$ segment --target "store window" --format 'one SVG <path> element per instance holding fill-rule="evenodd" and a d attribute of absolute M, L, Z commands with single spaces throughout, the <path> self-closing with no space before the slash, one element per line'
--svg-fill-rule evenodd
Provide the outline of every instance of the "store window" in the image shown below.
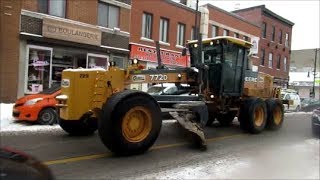
<path fill-rule="evenodd" d="M 103 2 L 99 2 L 98 7 L 98 25 L 101 26 L 110 28 L 119 27 L 119 7 L 108 4 Z"/>
<path fill-rule="evenodd" d="M 183 46 L 185 41 L 185 24 L 179 23 L 178 22 L 177 31 L 177 45 L 179 45 Z"/>
<path fill-rule="evenodd" d="M 164 42 L 168 42 L 168 32 L 169 24 L 169 20 L 165 18 L 161 18 L 160 21 L 160 27 L 159 34 L 160 32 L 159 37 L 160 41 Z"/>
<path fill-rule="evenodd" d="M 143 14 L 142 25 L 142 37 L 149 38 L 147 39 L 152 39 L 152 14 L 146 13 Z"/>
<path fill-rule="evenodd" d="M 66 13 L 66 0 L 38 0 L 38 8 L 40 13 L 43 13 L 55 16 L 62 17 L 64 18 Z"/>
<path fill-rule="evenodd" d="M 25 93 L 28 94 L 34 94 L 38 93 L 43 90 L 51 87 L 50 76 L 50 66 L 52 59 L 52 48 L 43 47 L 39 46 L 28 45 L 27 48 L 27 68 L 26 75 L 27 73 L 26 80 Z"/>
<path fill-rule="evenodd" d="M 96 54 L 88 53 L 87 56 L 87 67 L 90 68 L 102 68 L 108 70 L 108 67 L 109 57 L 105 55 Z"/>

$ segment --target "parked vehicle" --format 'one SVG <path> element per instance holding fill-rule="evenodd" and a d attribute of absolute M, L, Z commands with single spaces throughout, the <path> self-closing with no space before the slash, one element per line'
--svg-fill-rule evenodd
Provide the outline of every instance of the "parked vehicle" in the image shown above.
<path fill-rule="evenodd" d="M 284 110 L 287 111 L 294 111 L 299 112 L 301 109 L 301 101 L 299 96 L 296 92 L 288 91 L 282 91 L 281 94 L 281 98 L 284 100 L 290 100 L 290 102 L 293 102 L 288 105 L 284 105 Z"/>
<path fill-rule="evenodd" d="M 27 180 L 50 180 L 54 179 L 54 178 L 49 168 L 45 165 L 33 157 L 23 152 L 22 152 L 5 147 L 0 147 L 0 179 L 3 180 L 18 180 L 22 179 Z"/>
<path fill-rule="evenodd" d="M 312 132 L 314 136 L 320 138 L 320 108 L 316 108 L 318 109 L 313 110 L 313 113 L 311 118 L 312 122 L 311 120 L 312 124 Z"/>
<path fill-rule="evenodd" d="M 147 91 L 148 94 L 155 95 L 186 95 L 188 94 L 190 90 L 190 86 L 185 84 L 181 84 L 177 85 L 174 83 L 164 83 L 160 84 L 157 84 L 150 87 Z"/>
<path fill-rule="evenodd" d="M 310 112 L 314 110 L 315 109 L 320 107 L 320 100 L 319 100 L 312 98 L 306 98 L 302 100 L 301 103 L 301 111 Z"/>
<path fill-rule="evenodd" d="M 23 97 L 18 99 L 13 107 L 13 112 L 12 114 L 15 119 L 21 121 L 27 121 L 38 122 L 39 124 L 46 125 L 51 125 L 57 122 L 59 117 L 56 111 L 55 105 L 57 104 L 55 97 L 61 93 L 60 86 L 56 85 L 54 86 L 37 94 L 31 95 L 27 95 Z"/>

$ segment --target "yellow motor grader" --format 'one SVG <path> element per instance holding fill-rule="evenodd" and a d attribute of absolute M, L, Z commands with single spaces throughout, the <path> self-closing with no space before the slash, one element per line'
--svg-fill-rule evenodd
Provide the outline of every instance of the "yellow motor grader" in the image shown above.
<path fill-rule="evenodd" d="M 173 118 L 177 119 L 180 124 L 198 137 L 202 145 L 205 146 L 205 138 L 202 130 L 203 126 L 212 124 L 215 119 L 223 126 L 229 125 L 237 116 L 242 129 L 250 133 L 261 133 L 265 128 L 272 129 L 279 129 L 282 125 L 284 117 L 283 103 L 280 99 L 280 89 L 273 86 L 273 78 L 266 74 L 252 71 L 249 51 L 251 43 L 236 38 L 223 36 L 208 39 L 189 41 L 182 54 L 185 55 L 187 49 L 190 55 L 190 67 L 172 69 L 164 68 L 159 57 L 159 65 L 157 69 L 142 70 L 136 58 L 127 69 L 119 69 L 112 61 L 107 70 L 101 69 L 67 69 L 62 72 L 61 95 L 57 97 L 61 128 L 69 134 L 80 135 L 93 134 L 97 129 L 100 138 L 104 145 L 114 153 L 122 155 L 129 155 L 142 153 L 148 150 L 155 142 L 161 129 L 162 121 L 162 108 L 169 108 Z M 135 83 L 175 83 L 177 87 L 182 84 L 188 84 L 190 89 L 190 96 L 168 95 L 151 95 L 141 91 L 131 90 L 127 87 Z M 158 47 L 158 57 L 160 55 Z"/>

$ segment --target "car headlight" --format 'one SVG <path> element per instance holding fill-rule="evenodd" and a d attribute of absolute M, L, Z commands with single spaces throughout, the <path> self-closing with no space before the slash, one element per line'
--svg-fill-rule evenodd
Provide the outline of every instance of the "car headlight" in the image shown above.
<path fill-rule="evenodd" d="M 39 101 L 43 100 L 43 98 L 34 98 L 36 99 L 32 99 L 25 102 L 24 105 L 33 105 L 37 103 Z"/>

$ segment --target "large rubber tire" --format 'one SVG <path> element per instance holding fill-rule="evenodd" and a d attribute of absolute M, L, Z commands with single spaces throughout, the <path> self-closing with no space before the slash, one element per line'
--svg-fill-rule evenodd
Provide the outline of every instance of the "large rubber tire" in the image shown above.
<path fill-rule="evenodd" d="M 277 99 L 268 99 L 264 102 L 266 102 L 267 110 L 267 121 L 266 128 L 272 130 L 277 130 L 282 127 L 282 126 L 284 119 L 284 108 L 281 100 Z"/>
<path fill-rule="evenodd" d="M 57 123 L 57 122 L 59 118 L 57 112 L 56 113 L 55 109 L 51 108 L 46 108 L 42 109 L 39 113 L 38 118 L 38 123 L 42 125 L 51 125 L 55 123 Z"/>
<path fill-rule="evenodd" d="M 237 113 L 236 111 L 231 111 L 233 112 L 229 112 L 226 114 L 218 114 L 217 116 L 217 120 L 220 124 L 222 126 L 230 126 L 228 125 L 232 124 L 233 121 Z"/>
<path fill-rule="evenodd" d="M 150 95 L 143 92 L 131 90 L 125 90 L 110 97 L 104 105 L 101 112 L 98 128 L 100 138 L 104 145 L 114 153 L 118 155 L 131 155 L 143 153 L 149 149 L 155 142 L 160 132 L 162 124 L 161 113 L 160 107 L 156 101 Z M 128 131 L 133 132 L 139 132 L 131 136 L 128 135 Z M 135 127 L 131 127 L 131 119 L 136 123 Z M 139 115 L 135 114 L 132 118 L 131 115 L 135 113 L 140 113 Z"/>
<path fill-rule="evenodd" d="M 261 133 L 264 129 L 266 125 L 267 120 L 266 113 L 267 111 L 265 102 L 262 99 L 258 98 L 251 98 L 243 101 L 240 108 L 239 120 L 240 122 L 240 127 L 244 130 L 253 134 L 256 134 Z"/>
<path fill-rule="evenodd" d="M 92 135 L 97 129 L 98 124 L 97 119 L 98 118 L 90 118 L 86 120 L 85 119 L 75 120 L 67 120 L 59 119 L 59 121 L 58 121 L 60 126 L 64 131 L 73 136 L 81 136 Z"/>

